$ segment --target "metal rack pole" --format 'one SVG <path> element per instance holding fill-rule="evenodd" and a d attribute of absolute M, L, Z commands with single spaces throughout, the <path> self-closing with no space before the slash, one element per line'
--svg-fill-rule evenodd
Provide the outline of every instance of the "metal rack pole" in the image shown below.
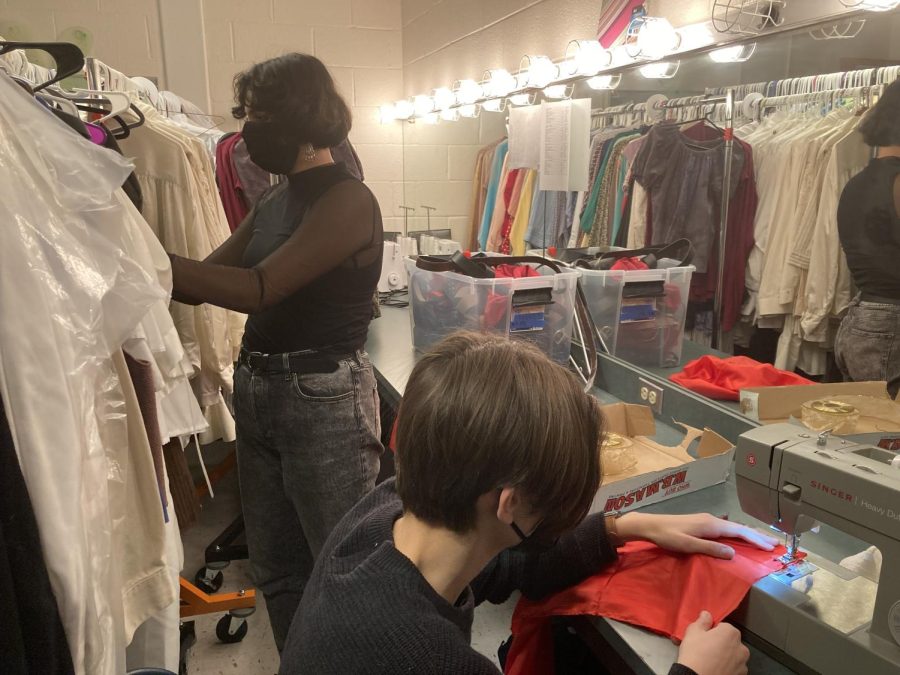
<path fill-rule="evenodd" d="M 92 57 L 85 57 L 85 70 L 88 89 L 96 91 L 100 91 L 100 81 L 98 65 L 97 66 L 96 58 Z"/>
<path fill-rule="evenodd" d="M 723 189 L 720 212 L 720 228 L 718 254 L 718 275 L 714 303 L 714 322 L 712 336 L 712 348 L 717 349 L 722 349 L 722 325 L 724 305 L 724 278 L 726 257 L 727 229 L 730 208 L 732 168 L 734 148 L 734 90 L 730 88 L 726 91 L 725 100 L 727 124 L 724 132 L 725 148 L 724 156 Z"/>

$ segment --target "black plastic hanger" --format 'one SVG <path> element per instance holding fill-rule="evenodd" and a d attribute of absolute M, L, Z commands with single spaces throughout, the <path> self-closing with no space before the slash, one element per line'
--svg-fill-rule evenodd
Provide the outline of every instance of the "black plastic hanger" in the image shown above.
<path fill-rule="evenodd" d="M 85 60 L 84 54 L 79 47 L 71 43 L 61 42 L 22 42 L 0 41 L 0 55 L 18 49 L 29 49 L 43 51 L 50 55 L 54 60 L 56 65 L 56 75 L 49 81 L 33 86 L 33 92 L 37 92 L 70 76 L 81 72 L 84 66 Z"/>

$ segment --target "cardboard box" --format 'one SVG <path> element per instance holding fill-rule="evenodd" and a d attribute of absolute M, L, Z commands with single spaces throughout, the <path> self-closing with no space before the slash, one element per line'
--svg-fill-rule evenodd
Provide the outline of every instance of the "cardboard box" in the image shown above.
<path fill-rule="evenodd" d="M 709 429 L 703 431 L 684 425 L 686 436 L 678 446 L 664 446 L 649 438 L 656 434 L 656 425 L 651 408 L 639 405 L 619 403 L 601 407 L 606 419 L 607 429 L 631 440 L 638 461 L 635 468 L 626 473 L 603 477 L 603 481 L 593 505 L 593 512 L 624 512 L 724 482 L 729 476 L 734 455 L 734 446 L 726 439 Z M 686 451 L 698 437 L 697 458 L 693 457 Z"/>
<path fill-rule="evenodd" d="M 741 412 L 748 417 L 763 424 L 773 424 L 802 418 L 802 405 L 807 401 L 832 398 L 838 396 L 865 396 L 880 400 L 889 400 L 886 382 L 867 382 L 838 383 L 795 386 L 752 388 L 741 390 L 740 395 Z M 900 432 L 900 407 L 898 407 L 898 416 L 895 422 L 881 418 L 875 419 L 867 418 L 864 413 L 855 427 L 854 434 L 885 432 Z"/>

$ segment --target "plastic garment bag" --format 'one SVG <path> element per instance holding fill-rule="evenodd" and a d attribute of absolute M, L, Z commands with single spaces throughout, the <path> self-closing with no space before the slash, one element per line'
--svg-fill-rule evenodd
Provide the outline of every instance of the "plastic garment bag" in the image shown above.
<path fill-rule="evenodd" d="M 0 75 L 0 292 L 0 390 L 6 402 L 13 439 L 38 522 L 44 556 L 77 673 L 118 675 L 124 671 L 124 643 L 121 589 L 110 507 L 110 491 L 121 490 L 125 468 L 111 461 L 110 444 L 127 443 L 123 396 L 111 358 L 155 301 L 166 295 L 157 283 L 115 243 L 89 225 L 90 214 L 112 207 L 115 192 L 133 169 L 126 160 L 77 136 L 5 76 Z"/>

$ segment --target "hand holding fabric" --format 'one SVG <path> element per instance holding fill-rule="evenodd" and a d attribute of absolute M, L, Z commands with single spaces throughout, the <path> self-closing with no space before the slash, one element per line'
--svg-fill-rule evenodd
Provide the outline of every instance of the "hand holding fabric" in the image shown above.
<path fill-rule="evenodd" d="M 747 647 L 742 644 L 740 632 L 733 626 L 723 622 L 713 628 L 713 617 L 709 612 L 703 611 L 695 622 L 688 626 L 679 650 L 678 663 L 692 670 L 699 675 L 746 675 L 748 671 L 747 663 L 750 655 Z"/>
<path fill-rule="evenodd" d="M 727 544 L 713 540 L 723 538 L 740 539 L 762 550 L 771 551 L 778 544 L 778 540 L 758 532 L 749 527 L 730 521 L 717 518 L 709 514 L 664 515 L 633 512 L 624 515 L 617 520 L 617 534 L 624 541 L 644 540 L 649 541 L 666 550 L 683 553 L 698 553 L 729 560 L 735 556 L 735 550 Z"/>

